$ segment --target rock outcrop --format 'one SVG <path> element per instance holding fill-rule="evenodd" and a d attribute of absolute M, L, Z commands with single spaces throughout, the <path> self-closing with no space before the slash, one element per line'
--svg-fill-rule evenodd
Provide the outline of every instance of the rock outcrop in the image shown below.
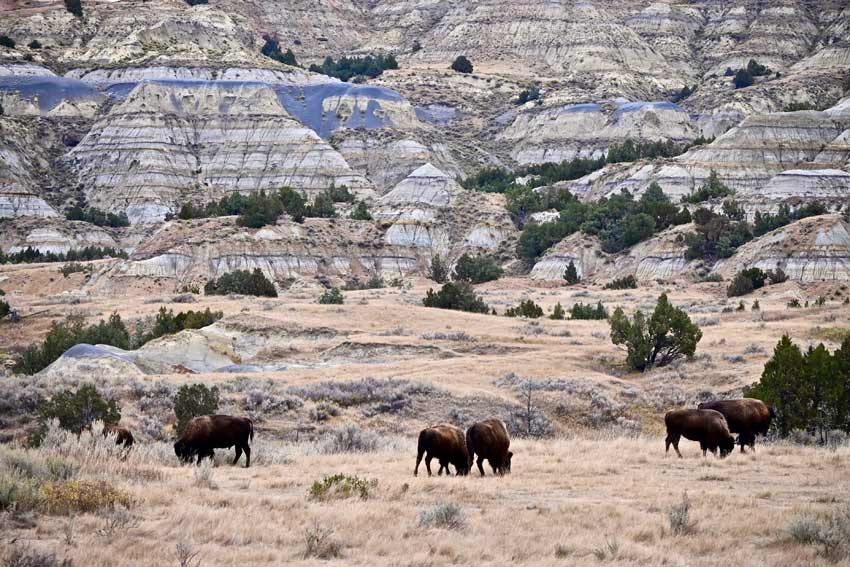
<path fill-rule="evenodd" d="M 68 158 L 84 186 L 89 202 L 104 210 L 125 212 L 133 223 L 161 222 L 166 214 L 176 212 L 182 202 L 206 202 L 236 191 L 248 193 L 288 186 L 304 191 L 310 196 L 332 184 L 346 185 L 361 199 L 373 194 L 369 182 L 353 171 L 339 154 L 312 131 L 302 126 L 288 115 L 271 88 L 261 83 L 229 81 L 150 81 L 140 83 L 125 100 L 97 123 L 79 145 L 69 153 Z"/>

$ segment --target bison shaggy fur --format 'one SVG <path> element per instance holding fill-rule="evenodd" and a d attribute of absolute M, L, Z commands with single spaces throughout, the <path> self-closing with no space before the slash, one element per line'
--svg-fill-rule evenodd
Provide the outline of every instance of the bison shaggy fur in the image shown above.
<path fill-rule="evenodd" d="M 104 424 L 103 431 L 102 433 L 105 438 L 111 435 L 115 436 L 116 445 L 123 446 L 126 448 L 130 448 L 134 443 L 134 438 L 130 430 L 124 427 L 119 426 L 116 424 Z"/>
<path fill-rule="evenodd" d="M 715 454 L 720 450 L 720 456 L 725 457 L 734 449 L 734 439 L 729 430 L 726 420 L 722 414 L 714 410 L 696 409 L 678 409 L 667 412 L 665 416 L 665 423 L 667 432 L 665 453 L 669 451 L 671 443 L 681 459 L 682 456 L 677 446 L 681 437 L 699 442 L 704 456 L 708 450 Z"/>
<path fill-rule="evenodd" d="M 488 461 L 494 473 L 500 475 L 509 474 L 511 470 L 511 462 L 513 454 L 509 449 L 510 445 L 510 438 L 506 427 L 503 421 L 496 419 L 490 419 L 473 424 L 466 432 L 466 443 L 469 456 L 468 464 L 471 471 L 473 461 L 477 454 L 477 466 L 482 477 L 485 475 L 482 463 L 484 459 Z"/>
<path fill-rule="evenodd" d="M 182 434 L 174 446 L 175 454 L 184 462 L 191 462 L 193 458 L 197 456 L 198 465 L 204 457 L 214 458 L 214 449 L 236 447 L 234 466 L 239 460 L 244 450 L 246 457 L 246 468 L 250 466 L 251 449 L 248 441 L 253 439 L 254 429 L 251 419 L 224 415 L 209 415 L 194 418 L 187 424 Z"/>
<path fill-rule="evenodd" d="M 459 428 L 450 424 L 440 424 L 422 430 L 419 434 L 416 464 L 414 471 L 414 476 L 418 475 L 418 469 L 424 454 L 426 467 L 429 477 L 432 473 L 430 464 L 432 459 L 436 458 L 440 464 L 438 475 L 442 475 L 444 468 L 447 475 L 450 474 L 449 464 L 454 465 L 457 475 L 461 476 L 469 473 L 469 459 L 464 432 Z"/>
<path fill-rule="evenodd" d="M 745 444 L 754 449 L 756 435 L 766 435 L 770 427 L 773 418 L 775 414 L 772 408 L 760 400 L 749 398 L 741 399 L 711 401 L 699 404 L 698 409 L 709 409 L 717 411 L 724 415 L 728 424 L 730 432 L 738 434 L 738 442 L 741 452 L 745 452 Z"/>

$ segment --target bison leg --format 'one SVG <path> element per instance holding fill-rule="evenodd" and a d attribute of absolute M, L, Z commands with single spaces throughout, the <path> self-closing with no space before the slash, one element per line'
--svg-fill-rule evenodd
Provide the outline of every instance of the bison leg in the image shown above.
<path fill-rule="evenodd" d="M 480 455 L 479 455 L 476 462 L 477 462 L 477 466 L 479 470 L 482 477 L 486 475 L 485 474 L 483 466 L 483 462 L 484 458 Z"/>
<path fill-rule="evenodd" d="M 666 455 L 669 450 L 670 445 L 672 444 L 679 458 L 682 458 L 682 455 L 679 450 L 678 443 L 679 445 L 680 436 L 674 435 L 668 435 L 665 441 L 666 446 L 665 453 Z"/>
<path fill-rule="evenodd" d="M 232 463 L 233 466 L 235 466 L 239 460 L 242 455 L 243 450 L 241 446 L 237 444 L 235 447 L 235 457 Z"/>
<path fill-rule="evenodd" d="M 416 464 L 415 467 L 414 472 L 414 476 L 418 476 L 418 469 L 422 460 L 425 450 L 420 447 L 417 452 Z"/>
<path fill-rule="evenodd" d="M 429 477 L 432 476 L 431 464 L 432 458 L 430 454 L 426 456 L 425 460 L 425 464 L 428 474 Z"/>
<path fill-rule="evenodd" d="M 250 466 L 251 454 L 251 450 L 250 446 L 246 444 L 243 448 L 244 451 L 246 456 L 246 464 L 245 468 L 249 468 Z"/>

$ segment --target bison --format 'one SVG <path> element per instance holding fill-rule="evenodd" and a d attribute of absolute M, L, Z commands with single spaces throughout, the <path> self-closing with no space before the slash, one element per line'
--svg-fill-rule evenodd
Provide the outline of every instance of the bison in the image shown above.
<path fill-rule="evenodd" d="M 119 426 L 116 424 L 104 424 L 102 433 L 105 439 L 106 438 L 111 435 L 115 435 L 116 445 L 122 446 L 129 449 L 134 443 L 134 438 L 130 430 L 124 427 Z"/>
<path fill-rule="evenodd" d="M 214 449 L 236 447 L 236 453 L 233 466 L 240 460 L 243 450 L 246 456 L 246 469 L 250 466 L 251 451 L 248 440 L 253 440 L 254 428 L 251 419 L 224 415 L 208 415 L 194 418 L 187 424 L 182 434 L 174 446 L 175 454 L 184 462 L 191 462 L 196 455 L 198 465 L 204 457 L 214 458 Z"/>
<path fill-rule="evenodd" d="M 754 450 L 756 435 L 766 435 L 775 416 L 774 409 L 760 400 L 749 398 L 742 399 L 723 400 L 701 403 L 697 408 L 714 410 L 723 414 L 727 421 L 730 432 L 738 434 L 738 442 L 741 452 L 745 453 L 745 445 L 749 445 Z"/>
<path fill-rule="evenodd" d="M 726 420 L 722 414 L 714 410 L 702 409 L 678 409 L 667 412 L 665 416 L 665 423 L 667 431 L 665 454 L 668 453 L 671 443 L 681 459 L 682 456 L 677 446 L 681 437 L 699 442 L 704 456 L 709 449 L 715 456 L 719 447 L 721 458 L 729 454 L 734 448 L 734 439 L 729 430 Z"/>
<path fill-rule="evenodd" d="M 419 434 L 416 464 L 414 471 L 414 476 L 418 476 L 418 468 L 425 454 L 425 464 L 429 477 L 432 473 L 430 465 L 432 459 L 436 458 L 441 464 L 437 475 L 441 475 L 445 468 L 446 475 L 450 474 L 449 463 L 455 466 L 457 476 L 463 476 L 468 474 L 470 466 L 466 442 L 463 430 L 451 424 L 440 424 L 422 430 Z"/>
<path fill-rule="evenodd" d="M 471 471 L 473 461 L 477 453 L 477 465 L 481 475 L 485 475 L 482 464 L 484 459 L 487 459 L 494 473 L 500 475 L 509 474 L 511 470 L 511 462 L 513 454 L 509 449 L 510 440 L 505 423 L 497 419 L 490 419 L 473 424 L 466 432 L 466 444 L 468 452 L 468 467 Z"/>

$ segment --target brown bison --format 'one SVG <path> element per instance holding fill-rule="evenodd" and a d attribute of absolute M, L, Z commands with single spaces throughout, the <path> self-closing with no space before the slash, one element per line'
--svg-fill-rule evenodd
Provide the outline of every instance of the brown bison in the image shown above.
<path fill-rule="evenodd" d="M 124 446 L 126 448 L 130 448 L 134 443 L 134 438 L 129 429 L 120 426 L 116 424 L 104 424 L 102 433 L 105 438 L 114 434 L 116 442 L 116 445 Z"/>
<path fill-rule="evenodd" d="M 509 449 L 510 439 L 504 422 L 497 419 L 489 419 L 472 425 L 466 432 L 466 444 L 469 456 L 468 463 L 470 471 L 474 458 L 477 453 L 477 465 L 481 475 L 485 475 L 482 464 L 484 459 L 487 459 L 494 473 L 500 475 L 509 474 L 511 470 L 511 461 L 513 454 Z"/>
<path fill-rule="evenodd" d="M 442 475 L 444 468 L 447 475 L 450 474 L 449 464 L 454 465 L 457 475 L 463 476 L 468 474 L 470 465 L 466 442 L 463 430 L 451 424 L 440 424 L 422 430 L 419 434 L 416 464 L 414 471 L 414 476 L 418 475 L 418 468 L 425 454 L 425 464 L 429 477 L 432 473 L 430 465 L 432 459 L 436 458 L 440 464 L 438 475 Z"/>
<path fill-rule="evenodd" d="M 699 442 L 704 456 L 709 449 L 715 456 L 719 447 L 721 457 L 728 455 L 734 448 L 734 439 L 729 430 L 726 420 L 721 413 L 714 410 L 696 409 L 678 409 L 667 412 L 665 416 L 665 423 L 667 432 L 665 453 L 669 452 L 671 443 L 679 457 L 682 457 L 678 447 L 680 437 Z"/>
<path fill-rule="evenodd" d="M 766 435 L 775 416 L 774 409 L 760 400 L 748 398 L 730 400 L 721 400 L 699 404 L 698 409 L 709 409 L 717 411 L 724 415 L 728 424 L 730 432 L 738 434 L 738 442 L 741 452 L 745 452 L 745 445 L 749 445 L 754 450 L 756 435 Z"/>
<path fill-rule="evenodd" d="M 251 419 L 224 415 L 209 415 L 194 418 L 187 424 L 182 435 L 174 445 L 175 454 L 184 462 L 191 462 L 196 455 L 198 465 L 204 457 L 214 458 L 214 449 L 236 447 L 236 453 L 233 465 L 237 463 L 244 450 L 246 457 L 246 469 L 250 466 L 251 449 L 248 441 L 253 439 L 254 429 Z"/>

